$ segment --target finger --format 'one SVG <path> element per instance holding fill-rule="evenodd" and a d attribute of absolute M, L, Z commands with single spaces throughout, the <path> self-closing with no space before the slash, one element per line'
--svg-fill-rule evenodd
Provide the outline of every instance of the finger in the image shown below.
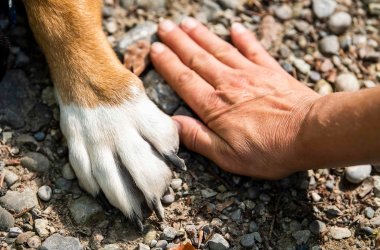
<path fill-rule="evenodd" d="M 213 95 L 215 89 L 193 71 L 184 65 L 181 61 L 171 50 L 161 43 L 154 43 L 152 46 L 151 55 L 151 59 L 156 69 L 170 85 L 192 109 L 203 119 L 208 110 L 208 101 Z"/>
<path fill-rule="evenodd" d="M 221 138 L 208 128 L 199 121 L 193 118 L 185 116 L 173 116 L 172 118 L 178 123 L 179 129 L 180 138 L 182 142 L 187 148 L 204 156 L 212 160 L 216 163 L 220 163 L 220 159 L 222 155 L 222 151 L 221 148 L 226 147 L 225 142 Z"/>
<path fill-rule="evenodd" d="M 238 23 L 234 23 L 231 28 L 231 36 L 233 42 L 243 55 L 256 64 L 260 65 L 264 67 L 278 71 L 279 70 L 284 71 L 275 59 L 269 55 L 267 51 L 263 48 L 259 41 L 256 38 L 252 32 L 245 28 L 242 24 Z"/>
<path fill-rule="evenodd" d="M 183 20 L 181 24 L 181 28 L 198 44 L 204 49 L 210 53 L 220 61 L 225 64 L 231 67 L 240 69 L 249 67 L 253 66 L 252 62 L 242 55 L 235 47 L 230 44 L 226 42 L 216 35 L 210 31 L 203 25 L 199 22 L 193 18 L 188 17 Z"/>
<path fill-rule="evenodd" d="M 232 69 L 230 68 L 219 61 L 213 56 L 203 49 L 195 42 L 183 31 L 177 26 L 172 22 L 168 20 L 165 20 L 160 23 L 158 31 L 159 36 L 164 43 L 173 50 L 174 53 L 177 54 L 183 63 L 196 72 L 210 84 L 214 86 L 214 87 L 218 85 L 223 78 L 224 74 Z"/>

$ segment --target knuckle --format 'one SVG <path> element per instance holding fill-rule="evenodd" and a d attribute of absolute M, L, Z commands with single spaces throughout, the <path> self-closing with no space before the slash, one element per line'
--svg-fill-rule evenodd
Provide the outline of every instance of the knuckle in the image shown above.
<path fill-rule="evenodd" d="M 210 59 L 210 55 L 208 53 L 204 52 L 198 52 L 200 53 L 196 53 L 192 56 L 191 57 L 189 61 L 189 67 L 195 69 L 197 69 L 203 66 L 203 65 L 207 65 Z"/>
<path fill-rule="evenodd" d="M 190 70 L 185 70 L 187 71 L 184 71 L 178 74 L 177 78 L 177 82 L 180 84 L 185 84 L 189 82 L 192 82 L 194 79 L 195 75 L 194 75 L 195 73 L 194 72 Z"/>
<path fill-rule="evenodd" d="M 216 58 L 221 59 L 225 58 L 234 53 L 238 50 L 237 49 L 231 45 L 226 43 L 224 43 L 224 44 L 217 48 L 213 53 L 214 54 Z"/>

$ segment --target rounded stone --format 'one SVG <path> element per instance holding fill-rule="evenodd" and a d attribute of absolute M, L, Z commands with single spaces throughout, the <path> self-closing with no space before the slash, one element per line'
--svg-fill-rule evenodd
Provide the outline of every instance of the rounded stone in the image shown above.
<path fill-rule="evenodd" d="M 339 91 L 351 92 L 356 91 L 360 89 L 360 84 L 355 75 L 351 73 L 341 73 L 336 79 L 335 84 L 336 90 Z"/>
<path fill-rule="evenodd" d="M 348 13 L 344 12 L 339 12 L 330 16 L 328 24 L 329 29 L 335 34 L 338 35 L 342 34 L 350 27 L 352 22 L 352 18 Z"/>
<path fill-rule="evenodd" d="M 359 166 L 355 166 L 347 167 L 345 169 L 345 176 L 348 181 L 355 184 L 361 183 L 364 180 L 369 177 L 371 173 L 372 167 L 371 165 L 357 165 Z"/>
<path fill-rule="evenodd" d="M 243 235 L 240 241 L 240 243 L 243 247 L 248 248 L 255 246 L 255 238 L 253 233 L 249 233 L 251 234 L 247 234 Z"/>
<path fill-rule="evenodd" d="M 221 235 L 217 233 L 215 233 L 208 242 L 209 249 L 212 250 L 226 250 L 230 248 L 230 246 L 227 240 Z"/>
<path fill-rule="evenodd" d="M 323 96 L 333 93 L 333 89 L 331 85 L 326 81 L 324 80 L 319 80 L 315 86 L 314 85 L 314 90 L 318 93 Z"/>
<path fill-rule="evenodd" d="M 364 210 L 364 215 L 369 219 L 373 218 L 375 213 L 374 209 L 371 207 L 366 207 Z"/>
<path fill-rule="evenodd" d="M 0 231 L 6 231 L 10 228 L 14 226 L 14 219 L 12 215 L 8 211 L 1 207 L 0 208 Z"/>
<path fill-rule="evenodd" d="M 33 152 L 28 152 L 25 156 L 21 158 L 21 165 L 31 171 L 38 172 L 44 172 L 48 170 L 50 166 L 50 165 L 49 161 L 47 157 L 39 153 Z"/>
<path fill-rule="evenodd" d="M 329 17 L 334 11 L 336 7 L 337 4 L 336 4 L 335 0 L 313 0 L 312 3 L 313 4 L 312 7 L 314 13 L 317 17 L 321 19 Z"/>
<path fill-rule="evenodd" d="M 66 249 L 75 250 L 81 250 L 83 249 L 78 238 L 70 237 L 71 236 L 65 237 L 63 236 L 57 233 L 56 233 L 45 240 L 42 245 L 39 249 L 42 250 L 68 250 Z"/>
<path fill-rule="evenodd" d="M 287 20 L 291 18 L 292 18 L 293 12 L 290 6 L 285 4 L 280 6 L 279 6 L 274 9 L 274 13 L 276 17 L 283 21 Z"/>
<path fill-rule="evenodd" d="M 293 233 L 292 234 L 293 238 L 295 239 L 298 245 L 305 244 L 307 243 L 310 237 L 311 233 L 309 230 L 299 230 L 301 231 L 297 231 Z"/>
<path fill-rule="evenodd" d="M 340 45 L 338 37 L 334 35 L 330 35 L 325 37 L 319 41 L 319 49 L 321 52 L 322 53 L 326 55 L 335 55 L 339 53 Z"/>
<path fill-rule="evenodd" d="M 321 222 L 323 221 L 316 220 L 314 221 L 309 225 L 309 229 L 313 234 L 318 235 L 326 231 L 327 228 L 326 227 L 325 223 Z"/>
<path fill-rule="evenodd" d="M 171 183 L 170 184 L 171 188 L 174 190 L 179 190 L 181 187 L 183 182 L 182 179 L 172 179 Z"/>
<path fill-rule="evenodd" d="M 160 240 L 156 243 L 155 248 L 158 248 L 165 249 L 168 244 L 169 243 L 165 240 Z"/>
<path fill-rule="evenodd" d="M 52 190 L 50 186 L 44 185 L 39 188 L 37 193 L 39 198 L 44 201 L 49 201 L 51 199 L 52 195 Z"/>
<path fill-rule="evenodd" d="M 173 241 L 176 236 L 177 232 L 175 228 L 171 227 L 166 227 L 163 231 L 162 235 L 161 233 L 161 238 L 165 240 L 171 241 L 172 239 Z"/>
<path fill-rule="evenodd" d="M 67 179 L 68 180 L 72 180 L 76 178 L 76 176 L 69 163 L 67 163 L 63 166 L 62 170 L 62 174 L 63 178 Z"/>
<path fill-rule="evenodd" d="M 88 196 L 84 195 L 79 198 L 73 201 L 72 202 L 69 206 L 69 210 L 71 215 L 76 223 L 76 224 L 81 225 L 87 225 L 99 220 L 100 219 L 104 217 L 103 210 L 101 206 L 92 198 Z"/>
<path fill-rule="evenodd" d="M 330 235 L 333 239 L 340 240 L 345 238 L 349 238 L 351 236 L 351 232 L 350 230 L 346 228 L 339 227 L 333 226 L 335 227 L 331 227 L 329 231 Z"/>

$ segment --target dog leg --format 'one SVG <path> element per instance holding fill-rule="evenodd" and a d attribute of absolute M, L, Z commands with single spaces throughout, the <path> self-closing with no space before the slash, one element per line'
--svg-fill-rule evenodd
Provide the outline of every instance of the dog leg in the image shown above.
<path fill-rule="evenodd" d="M 56 91 L 61 113 L 61 129 L 68 141 L 70 162 L 82 187 L 94 196 L 98 195 L 101 189 L 112 205 L 118 208 L 128 217 L 141 226 L 142 214 L 141 205 L 146 202 L 149 207 L 157 212 L 158 217 L 164 217 L 160 199 L 164 193 L 171 178 L 171 173 L 166 164 L 165 159 L 173 161 L 175 165 L 184 168 L 184 162 L 176 156 L 179 142 L 177 129 L 171 118 L 160 111 L 147 97 L 140 79 L 124 68 L 109 45 L 101 28 L 101 0 L 25 0 L 24 2 L 32 30 L 47 59 Z"/>

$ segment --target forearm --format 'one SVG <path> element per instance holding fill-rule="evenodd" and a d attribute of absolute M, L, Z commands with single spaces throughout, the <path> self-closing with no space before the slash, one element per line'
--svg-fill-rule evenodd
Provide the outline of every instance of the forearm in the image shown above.
<path fill-rule="evenodd" d="M 299 139 L 298 150 L 300 158 L 303 159 L 302 168 L 312 168 L 347 166 L 365 163 L 380 163 L 380 87 L 379 87 L 351 93 L 337 93 L 320 98 L 311 109 L 307 117 L 299 134 Z"/>

